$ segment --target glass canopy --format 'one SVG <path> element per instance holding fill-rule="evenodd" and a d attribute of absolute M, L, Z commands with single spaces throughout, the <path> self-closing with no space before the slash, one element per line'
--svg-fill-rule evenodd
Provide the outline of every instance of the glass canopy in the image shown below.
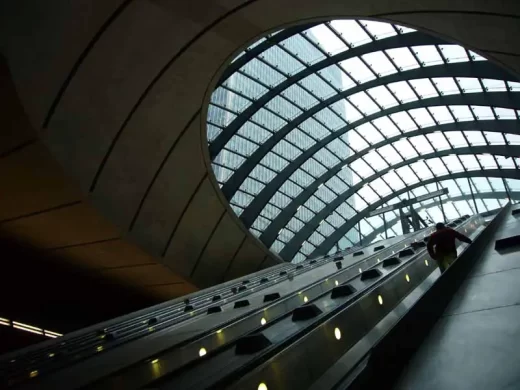
<path fill-rule="evenodd" d="M 234 59 L 220 80 L 209 105 L 207 134 L 213 169 L 222 191 L 241 220 L 263 243 L 287 261 L 296 262 L 388 236 L 402 234 L 397 210 L 369 218 L 374 209 L 447 188 L 449 194 L 414 205 L 424 220 L 434 222 L 498 208 L 508 200 L 518 201 L 520 192 L 520 84 L 516 78 L 472 51 L 409 28 L 380 22 L 359 20 L 335 20 L 325 23 L 293 27 L 262 38 Z"/>

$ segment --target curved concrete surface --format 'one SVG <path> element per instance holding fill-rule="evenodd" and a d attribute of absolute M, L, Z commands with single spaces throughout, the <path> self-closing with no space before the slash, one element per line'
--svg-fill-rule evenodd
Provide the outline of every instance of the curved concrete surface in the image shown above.
<path fill-rule="evenodd" d="M 333 0 L 196 0 L 188 2 L 169 0 L 125 0 L 37 3 L 22 0 L 1 3 L 0 8 L 0 49 L 5 57 L 21 104 L 10 126 L 0 132 L 0 169 L 9 180 L 0 203 L 2 231 L 42 247 L 69 251 L 67 255 L 90 268 L 121 263 L 121 271 L 130 272 L 128 266 L 149 263 L 148 268 L 133 272 L 134 276 L 120 276 L 131 283 L 168 286 L 170 296 L 178 295 L 270 266 L 280 261 L 245 229 L 230 209 L 218 188 L 209 164 L 205 131 L 206 105 L 215 84 L 227 63 L 232 57 L 262 34 L 297 22 L 344 17 L 371 17 L 423 29 L 470 48 L 514 72 L 520 73 L 520 3 L 514 1 L 490 2 L 486 0 L 427 0 L 340 2 Z"/>

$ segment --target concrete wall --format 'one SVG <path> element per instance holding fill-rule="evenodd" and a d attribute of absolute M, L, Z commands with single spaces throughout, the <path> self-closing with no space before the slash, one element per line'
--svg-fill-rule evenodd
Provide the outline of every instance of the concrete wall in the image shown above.
<path fill-rule="evenodd" d="M 513 1 L 418 0 L 392 1 L 370 0 L 355 2 L 331 0 L 194 0 L 188 3 L 171 0 L 86 1 L 72 2 L 60 0 L 42 4 L 22 0 L 1 3 L 0 8 L 0 47 L 10 69 L 14 85 L 26 115 L 22 126 L 35 130 L 5 137 L 10 140 L 0 153 L 0 169 L 9 169 L 21 186 L 7 196 L 13 199 L 17 194 L 18 209 L 8 213 L 12 222 L 0 226 L 41 246 L 67 246 L 78 242 L 97 241 L 114 237 L 170 269 L 172 278 L 203 287 L 280 262 L 266 248 L 246 231 L 232 212 L 216 185 L 209 163 L 205 135 L 206 103 L 220 73 L 232 57 L 262 34 L 297 22 L 344 17 L 365 17 L 381 19 L 423 29 L 470 48 L 514 72 L 520 72 L 520 3 Z M 59 191 L 35 179 L 46 175 L 61 183 Z M 57 161 L 67 176 L 53 177 L 58 168 L 43 168 L 53 163 Z M 39 213 L 35 220 L 18 221 L 25 213 Z M 75 240 L 68 236 L 71 226 L 79 226 Z M 44 234 L 45 226 L 54 226 L 52 234 Z M 86 263 L 95 262 L 94 258 L 85 255 Z M 23 172 L 16 171 L 23 160 Z"/>

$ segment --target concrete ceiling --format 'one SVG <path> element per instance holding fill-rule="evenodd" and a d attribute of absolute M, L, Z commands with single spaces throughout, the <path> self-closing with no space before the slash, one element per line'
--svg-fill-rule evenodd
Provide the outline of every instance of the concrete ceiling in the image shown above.
<path fill-rule="evenodd" d="M 209 96 L 229 60 L 261 34 L 299 22 L 352 16 L 372 17 L 425 30 L 466 46 L 514 72 L 520 73 L 520 4 L 514 1 L 492 2 L 485 0 L 416 0 L 394 1 L 366 0 L 362 2 L 299 0 L 274 0 L 195 0 L 188 3 L 170 0 L 129 0 L 32 2 L 20 0 L 0 4 L 0 49 L 4 58 L 1 65 L 2 128 L 0 132 L 0 177 L 4 178 L 0 195 L 0 233 L 45 250 L 60 252 L 65 260 L 165 298 L 173 297 L 279 263 L 278 259 L 244 228 L 228 206 L 215 181 L 209 163 L 205 130 L 206 107 Z"/>

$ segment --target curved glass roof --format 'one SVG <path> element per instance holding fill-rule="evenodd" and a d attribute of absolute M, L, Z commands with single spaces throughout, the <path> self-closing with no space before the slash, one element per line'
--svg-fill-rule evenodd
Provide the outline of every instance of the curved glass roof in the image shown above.
<path fill-rule="evenodd" d="M 388 236 L 401 234 L 397 210 L 370 218 L 369 213 L 375 209 L 445 188 L 449 190 L 448 195 L 419 203 L 415 207 L 423 218 L 432 222 L 495 209 L 510 199 L 517 200 L 520 192 L 520 84 L 516 78 L 472 51 L 409 28 L 380 22 L 359 20 L 335 20 L 327 23 L 293 27 L 264 37 L 236 57 L 224 74 L 212 96 L 208 111 L 208 144 L 214 172 L 224 194 L 243 223 L 272 250 L 288 261 L 296 262 Z"/>

